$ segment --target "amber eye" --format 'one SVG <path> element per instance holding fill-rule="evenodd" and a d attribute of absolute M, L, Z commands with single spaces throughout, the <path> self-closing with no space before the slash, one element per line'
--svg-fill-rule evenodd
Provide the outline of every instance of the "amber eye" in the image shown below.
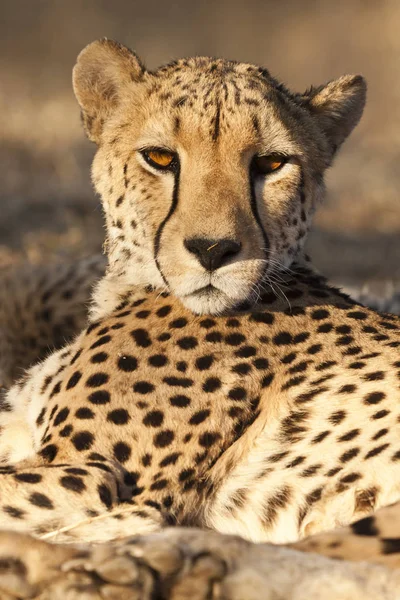
<path fill-rule="evenodd" d="M 287 161 L 287 157 L 281 155 L 275 154 L 271 154 L 273 155 L 257 156 L 254 157 L 252 166 L 256 173 L 265 175 L 271 173 L 280 169 Z"/>
<path fill-rule="evenodd" d="M 176 154 L 168 150 L 160 149 L 151 149 L 142 151 L 143 156 L 150 166 L 159 169 L 163 170 L 170 169 L 176 164 Z"/>

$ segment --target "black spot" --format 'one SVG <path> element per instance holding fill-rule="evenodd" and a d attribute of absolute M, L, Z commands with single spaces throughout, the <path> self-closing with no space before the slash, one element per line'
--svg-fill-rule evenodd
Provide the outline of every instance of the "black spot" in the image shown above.
<path fill-rule="evenodd" d="M 239 333 L 233 333 L 226 336 L 225 337 L 225 342 L 229 345 L 233 346 L 237 346 L 241 344 L 246 340 L 245 336 Z"/>
<path fill-rule="evenodd" d="M 150 346 L 152 343 L 150 338 L 148 332 L 144 329 L 139 328 L 132 331 L 131 330 L 131 335 L 133 338 L 135 342 L 138 347 L 146 348 Z"/>
<path fill-rule="evenodd" d="M 360 453 L 360 449 L 358 448 L 352 448 L 341 455 L 339 459 L 342 463 L 346 463 L 354 458 Z"/>
<path fill-rule="evenodd" d="M 320 344 L 314 344 L 307 349 L 307 353 L 313 355 L 319 353 L 322 349 L 322 345 Z"/>
<path fill-rule="evenodd" d="M 75 434 L 71 439 L 71 440 L 76 449 L 79 451 L 89 450 L 92 446 L 94 442 L 94 437 L 92 433 L 88 431 L 82 431 Z"/>
<path fill-rule="evenodd" d="M 71 475 L 67 475 L 60 478 L 60 483 L 62 487 L 69 490 L 79 494 L 86 490 L 86 486 L 83 480 L 79 477 Z"/>
<path fill-rule="evenodd" d="M 338 425 L 339 424 L 345 419 L 346 415 L 345 411 L 341 410 L 338 411 L 334 413 L 329 417 L 329 421 L 334 425 Z"/>
<path fill-rule="evenodd" d="M 350 318 L 360 320 L 364 320 L 368 317 L 367 313 L 360 311 L 352 311 L 347 313 L 347 317 Z"/>
<path fill-rule="evenodd" d="M 214 331 L 209 333 L 205 336 L 205 340 L 212 343 L 218 343 L 222 341 L 222 335 L 221 333 L 217 331 Z"/>
<path fill-rule="evenodd" d="M 189 406 L 191 402 L 190 398 L 184 395 L 177 395 L 170 397 L 170 404 L 173 406 L 179 407 L 181 408 Z"/>
<path fill-rule="evenodd" d="M 151 313 L 151 311 L 147 310 L 140 310 L 142 311 L 138 311 L 135 316 L 140 319 L 146 319 Z"/>
<path fill-rule="evenodd" d="M 273 343 L 276 345 L 288 345 L 292 343 L 293 341 L 292 335 L 288 332 L 282 331 L 284 332 L 281 332 L 272 339 Z"/>
<path fill-rule="evenodd" d="M 31 504 L 44 509 L 54 509 L 54 506 L 52 502 L 47 496 L 43 494 L 38 492 L 34 492 L 34 493 L 30 495 L 28 499 Z"/>
<path fill-rule="evenodd" d="M 165 430 L 160 432 L 154 436 L 154 443 L 155 447 L 162 448 L 169 446 L 173 441 L 174 439 L 174 433 L 170 430 Z"/>
<path fill-rule="evenodd" d="M 161 490 L 166 488 L 168 484 L 168 480 L 164 479 L 161 479 L 151 484 L 150 489 L 152 491 L 157 490 Z"/>
<path fill-rule="evenodd" d="M 150 466 L 152 462 L 152 455 L 151 455 L 147 453 L 144 456 L 143 454 L 141 461 L 143 466 L 146 467 Z"/>
<path fill-rule="evenodd" d="M 97 336 L 101 336 L 107 334 L 109 332 L 109 328 L 107 327 L 105 327 L 103 328 L 97 332 Z"/>
<path fill-rule="evenodd" d="M 157 427 L 161 426 L 164 420 L 164 415 L 162 411 L 158 410 L 154 410 L 147 413 L 143 419 L 143 424 L 148 427 Z"/>
<path fill-rule="evenodd" d="M 58 426 L 59 425 L 65 421 L 69 415 L 70 411 L 68 408 L 64 408 L 60 410 L 56 416 L 54 422 L 54 426 Z"/>
<path fill-rule="evenodd" d="M 338 436 L 338 440 L 339 442 L 350 441 L 352 440 L 360 434 L 360 430 L 358 429 L 353 429 L 339 437 Z"/>
<path fill-rule="evenodd" d="M 226 326 L 229 327 L 235 327 L 235 328 L 240 326 L 240 322 L 238 319 L 234 318 L 228 318 L 226 322 Z"/>
<path fill-rule="evenodd" d="M 389 431 L 387 428 L 382 428 L 384 429 L 379 430 L 371 439 L 375 441 L 386 435 Z"/>
<path fill-rule="evenodd" d="M 48 462 L 52 462 L 55 458 L 58 452 L 58 447 L 54 444 L 50 444 L 42 448 L 42 449 L 39 453 L 42 458 Z M 61 431 L 60 434 L 61 436 Z"/>
<path fill-rule="evenodd" d="M 106 404 L 111 401 L 110 400 L 110 395 L 108 391 L 104 390 L 97 390 L 89 395 L 88 398 L 89 402 L 96 405 L 101 405 Z"/>
<path fill-rule="evenodd" d="M 170 377 L 166 377 L 162 380 L 170 386 L 175 387 L 182 387 L 187 388 L 192 386 L 193 384 L 193 380 L 188 378 Z"/>
<path fill-rule="evenodd" d="M 42 481 L 42 477 L 40 474 L 34 473 L 18 473 L 14 475 L 15 479 L 22 482 L 34 484 L 38 483 Z"/>
<path fill-rule="evenodd" d="M 348 335 L 343 335 L 345 336 L 339 336 L 336 341 L 336 344 L 339 345 L 348 345 L 354 341 L 354 339 L 352 336 Z"/>
<path fill-rule="evenodd" d="M 15 507 L 6 505 L 7 506 L 3 506 L 3 511 L 11 517 L 13 518 L 20 519 L 24 518 L 26 513 L 22 510 Z"/>
<path fill-rule="evenodd" d="M 250 364 L 244 363 L 238 363 L 232 367 L 231 371 L 235 373 L 240 375 L 244 375 L 248 374 L 251 370 L 252 368 Z"/>
<path fill-rule="evenodd" d="M 242 387 L 235 387 L 229 391 L 228 395 L 231 400 L 240 401 L 245 400 L 247 396 L 246 390 Z"/>
<path fill-rule="evenodd" d="M 307 340 L 310 336 L 311 335 L 307 332 L 303 332 L 299 334 L 295 336 L 294 335 L 293 342 L 295 344 L 301 343 Z"/>
<path fill-rule="evenodd" d="M 400 553 L 400 538 L 398 537 L 396 538 L 382 538 L 381 541 L 381 545 L 382 552 L 384 555 Z"/>
<path fill-rule="evenodd" d="M 210 393 L 214 392 L 220 388 L 222 384 L 220 379 L 216 377 L 208 377 L 204 382 L 202 387 L 203 391 Z"/>
<path fill-rule="evenodd" d="M 88 475 L 88 471 L 84 469 L 76 467 L 69 467 L 65 469 L 65 472 L 71 474 L 75 475 L 79 475 L 83 476 Z"/>
<path fill-rule="evenodd" d="M 248 358 L 256 355 L 257 351 L 255 347 L 251 346 L 245 346 L 235 351 L 235 356 L 236 356 L 240 358 Z"/>
<path fill-rule="evenodd" d="M 194 415 L 190 418 L 189 423 L 191 425 L 197 425 L 205 421 L 210 415 L 210 410 L 206 409 L 205 409 L 192 414 Z"/>
<path fill-rule="evenodd" d="M 385 397 L 385 394 L 382 392 L 376 391 L 368 394 L 364 399 L 364 403 L 369 404 L 377 404 L 381 402 Z"/>
<path fill-rule="evenodd" d="M 374 372 L 368 373 L 363 376 L 363 379 L 366 381 L 379 381 L 384 379 L 385 377 L 385 373 L 381 371 L 378 371 Z"/>
<path fill-rule="evenodd" d="M 112 338 L 111 337 L 110 335 L 107 335 L 100 338 L 90 346 L 90 349 L 94 349 L 106 344 L 110 342 Z"/>
<path fill-rule="evenodd" d="M 118 360 L 117 365 L 119 369 L 125 372 L 132 372 L 136 370 L 138 365 L 138 361 L 137 360 L 134 356 L 128 355 L 123 355 L 125 356 L 121 356 Z"/>
<path fill-rule="evenodd" d="M 212 432 L 206 432 L 199 436 L 199 442 L 200 446 L 205 447 L 210 447 L 214 445 L 221 437 L 222 436 L 218 433 Z"/>
<path fill-rule="evenodd" d="M 131 448 L 129 445 L 124 442 L 118 442 L 114 445 L 113 449 L 113 453 L 116 460 L 122 463 L 124 463 L 129 460 L 129 459 L 131 455 Z"/>
<path fill-rule="evenodd" d="M 112 495 L 110 490 L 106 485 L 102 484 L 99 484 L 97 488 L 100 500 L 108 509 L 111 508 L 112 504 Z"/>
<path fill-rule="evenodd" d="M 158 336 L 157 340 L 162 342 L 167 341 L 170 339 L 171 339 L 171 334 L 167 332 L 164 332 Z"/>
<path fill-rule="evenodd" d="M 378 529 L 375 524 L 375 518 L 371 516 L 360 520 L 350 525 L 351 528 L 354 534 L 361 536 L 372 536 L 374 537 L 379 535 Z"/>
<path fill-rule="evenodd" d="M 349 368 L 357 370 L 362 368 L 366 366 L 366 364 L 365 362 L 357 361 L 349 364 Z"/>
<path fill-rule="evenodd" d="M 262 323 L 270 325 L 274 323 L 275 319 L 274 315 L 272 313 L 266 312 L 261 312 L 257 313 L 253 313 L 248 320 L 253 321 L 258 323 Z"/>
<path fill-rule="evenodd" d="M 262 378 L 261 383 L 261 387 L 264 388 L 269 387 L 272 382 L 274 379 L 274 375 L 273 373 L 269 373 Z"/>
<path fill-rule="evenodd" d="M 282 358 L 282 362 L 285 364 L 290 364 L 296 359 L 297 355 L 296 353 L 290 353 L 288 354 Z"/>
<path fill-rule="evenodd" d="M 345 384 L 347 385 L 343 385 L 338 391 L 338 393 L 344 394 L 348 393 L 352 393 L 356 391 L 357 387 L 353 384 Z"/>
<path fill-rule="evenodd" d="M 364 458 L 365 460 L 376 456 L 380 454 L 391 445 L 387 443 L 385 444 L 383 444 L 372 449 L 366 454 Z"/>
<path fill-rule="evenodd" d="M 60 392 L 61 388 L 61 382 L 57 382 L 53 388 L 49 396 L 49 398 L 51 398 L 58 394 Z"/>
<path fill-rule="evenodd" d="M 87 379 L 85 385 L 88 387 L 99 387 L 102 385 L 106 384 L 109 380 L 109 376 L 105 373 L 100 372 L 92 375 Z"/>
<path fill-rule="evenodd" d="M 168 359 L 166 355 L 162 354 L 157 354 L 150 356 L 148 359 L 148 363 L 152 366 L 158 368 L 165 366 L 168 362 Z"/>
<path fill-rule="evenodd" d="M 62 437 L 67 437 L 72 433 L 73 429 L 72 425 L 68 424 L 70 425 L 66 425 L 63 429 L 60 430 L 59 435 Z"/>
<path fill-rule="evenodd" d="M 348 484 L 353 483 L 361 478 L 361 475 L 358 473 L 351 473 L 341 478 L 340 481 L 341 484 Z"/>
<path fill-rule="evenodd" d="M 163 318 L 161 317 L 165 317 L 170 313 L 172 309 L 170 305 L 165 305 L 157 310 L 156 313 L 157 316 Z"/>
<path fill-rule="evenodd" d="M 269 361 L 265 358 L 258 358 L 252 361 L 254 362 L 252 363 L 256 369 L 260 370 L 264 370 L 268 368 L 269 368 Z"/>
<path fill-rule="evenodd" d="M 44 418 L 46 411 L 44 407 L 39 414 L 36 420 L 36 425 L 39 427 L 43 424 L 44 420 Z"/>
<path fill-rule="evenodd" d="M 133 386 L 133 391 L 140 394 L 145 395 L 151 393 L 155 389 L 154 385 L 147 381 L 137 381 Z"/>
<path fill-rule="evenodd" d="M 79 419 L 85 420 L 88 419 L 93 419 L 95 415 L 93 411 L 90 409 L 86 407 L 82 407 L 76 410 L 75 416 Z"/>
<path fill-rule="evenodd" d="M 190 468 L 182 470 L 179 474 L 179 481 L 182 482 L 186 481 L 190 478 L 194 476 L 195 472 L 195 470 L 191 468 Z"/>
<path fill-rule="evenodd" d="M 331 432 L 328 430 L 326 430 L 315 436 L 311 441 L 312 444 L 317 444 L 322 442 Z"/>
<path fill-rule="evenodd" d="M 95 364 L 104 362 L 107 360 L 108 356 L 108 354 L 104 352 L 100 352 L 100 353 L 95 354 L 91 357 L 90 361 Z"/>
<path fill-rule="evenodd" d="M 129 412 L 125 409 L 121 408 L 119 409 L 115 409 L 109 412 L 107 416 L 107 421 L 114 423 L 116 425 L 124 425 L 129 421 L 130 417 Z"/>
<path fill-rule="evenodd" d="M 172 328 L 182 328 L 186 326 L 188 322 L 187 319 L 183 318 L 179 318 L 170 322 L 169 326 Z"/>
<path fill-rule="evenodd" d="M 195 348 L 198 344 L 196 338 L 192 336 L 187 336 L 189 337 L 184 337 L 178 340 L 177 344 L 181 349 L 188 350 Z"/>
<path fill-rule="evenodd" d="M 207 318 L 204 319 L 199 322 L 200 327 L 207 329 L 214 327 L 216 324 L 216 323 L 213 319 Z"/>
<path fill-rule="evenodd" d="M 159 464 L 159 467 L 165 467 L 167 466 L 176 464 L 176 463 L 178 459 L 181 455 L 182 454 L 178 452 L 167 455 L 164 459 L 162 459 Z"/>
<path fill-rule="evenodd" d="M 75 371 L 68 381 L 66 385 L 66 390 L 68 390 L 76 386 L 80 379 L 81 379 L 82 375 L 83 374 L 78 371 Z"/>
<path fill-rule="evenodd" d="M 299 385 L 305 381 L 306 377 L 304 376 L 298 376 L 291 378 L 281 387 L 282 391 L 289 389 L 298 385 Z"/>
<path fill-rule="evenodd" d="M 201 371 L 208 370 L 212 365 L 214 361 L 214 359 L 213 355 L 203 355 L 205 356 L 198 357 L 195 362 L 195 365 L 197 369 Z"/>
<path fill-rule="evenodd" d="M 330 315 L 329 311 L 328 311 L 324 309 L 318 309 L 311 312 L 311 316 L 313 320 L 322 320 L 328 318 Z"/>
<path fill-rule="evenodd" d="M 378 411 L 371 416 L 371 419 L 379 419 L 383 418 L 389 414 L 390 414 L 390 411 L 384 409 L 379 411 Z"/>
<path fill-rule="evenodd" d="M 73 357 L 70 362 L 70 365 L 73 365 L 78 359 L 82 353 L 82 349 L 80 349 Z"/>

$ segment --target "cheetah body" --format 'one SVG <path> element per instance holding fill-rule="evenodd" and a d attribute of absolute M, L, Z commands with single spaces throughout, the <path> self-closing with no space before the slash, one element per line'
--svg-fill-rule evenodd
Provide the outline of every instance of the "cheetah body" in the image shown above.
<path fill-rule="evenodd" d="M 206 527 L 224 533 L 236 533 L 252 541 L 289 542 L 351 522 L 400 499 L 399 396 L 399 317 L 377 313 L 357 304 L 312 271 L 302 249 L 316 204 L 323 192 L 323 173 L 361 115 L 365 94 L 363 79 L 349 76 L 301 95 L 293 95 L 258 67 L 207 59 L 183 60 L 150 74 L 130 51 L 112 42 L 101 41 L 87 47 L 75 67 L 74 84 L 88 136 L 100 145 L 93 166 L 94 184 L 103 197 L 107 226 L 108 271 L 97 286 L 92 303 L 91 324 L 76 340 L 33 368 L 2 400 L 0 454 L 3 465 L 0 526 L 54 540 L 103 541 L 157 530 L 170 523 Z M 264 177 L 254 171 L 254 160 L 269 153 L 280 169 Z M 171 167 L 161 173 L 148 158 L 158 150 L 171 157 Z"/>

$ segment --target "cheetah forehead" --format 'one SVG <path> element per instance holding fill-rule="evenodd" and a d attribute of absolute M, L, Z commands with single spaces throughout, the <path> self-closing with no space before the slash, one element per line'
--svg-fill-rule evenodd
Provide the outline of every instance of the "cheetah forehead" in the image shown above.
<path fill-rule="evenodd" d="M 365 99 L 365 81 L 359 76 L 346 76 L 319 88 L 312 88 L 303 94 L 292 93 L 264 68 L 255 65 L 217 58 L 199 57 L 177 60 L 152 71 L 146 69 L 136 55 L 124 46 L 109 40 L 99 40 L 86 47 L 79 56 L 74 71 L 74 90 L 82 109 L 83 119 L 87 133 L 93 141 L 100 142 L 102 132 L 111 115 L 117 116 L 129 112 L 135 121 L 132 110 L 147 117 L 156 113 L 159 120 L 173 119 L 175 127 L 179 127 L 179 117 L 176 113 L 177 108 L 193 124 L 196 115 L 206 121 L 211 117 L 210 132 L 213 139 L 217 139 L 223 120 L 233 122 L 241 116 L 251 117 L 255 133 L 259 134 L 265 125 L 266 118 L 285 123 L 286 127 L 306 145 L 312 141 L 320 153 L 332 153 L 348 135 L 361 116 Z M 116 123 L 121 124 L 118 119 L 111 124 L 115 130 Z"/>

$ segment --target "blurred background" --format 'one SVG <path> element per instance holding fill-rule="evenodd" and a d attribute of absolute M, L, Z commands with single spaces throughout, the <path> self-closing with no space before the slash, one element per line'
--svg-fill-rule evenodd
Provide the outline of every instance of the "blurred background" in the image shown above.
<path fill-rule="evenodd" d="M 0 265 L 7 265 L 27 258 L 36 263 L 56 255 L 87 255 L 100 250 L 103 236 L 101 207 L 91 188 L 89 172 L 94 146 L 86 140 L 80 125 L 79 110 L 72 93 L 71 71 L 78 53 L 88 42 L 103 36 L 116 39 L 135 49 L 150 68 L 180 57 L 195 54 L 213 55 L 262 64 L 293 90 L 302 91 L 311 84 L 319 84 L 345 73 L 361 73 L 367 78 L 369 86 L 368 104 L 362 122 L 345 145 L 327 179 L 329 195 L 317 216 L 309 249 L 318 267 L 335 280 L 349 281 L 400 276 L 400 2 L 395 0 L 218 0 L 197 2 L 181 0 L 158 1 L 107 0 L 1 0 L 0 9 L 0 178 Z"/>

